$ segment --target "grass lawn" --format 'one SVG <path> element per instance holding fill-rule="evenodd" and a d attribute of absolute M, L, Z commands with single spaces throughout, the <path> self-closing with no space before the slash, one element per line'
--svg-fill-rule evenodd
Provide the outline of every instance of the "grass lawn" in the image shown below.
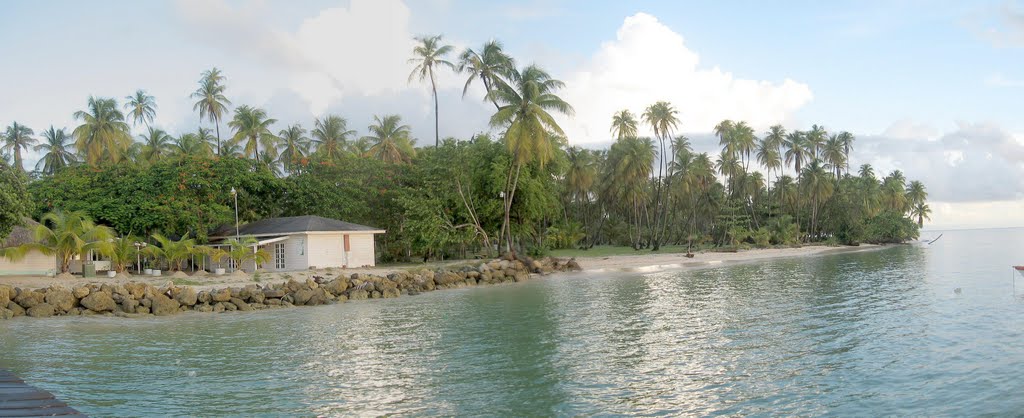
<path fill-rule="evenodd" d="M 686 246 L 679 246 L 673 245 L 671 246 L 663 246 L 659 251 L 655 252 L 648 249 L 636 250 L 627 246 L 596 246 L 588 250 L 572 249 L 562 249 L 549 251 L 551 256 L 564 258 L 571 257 L 601 257 L 623 255 L 663 254 L 686 253 Z M 694 251 L 698 250 L 694 247 Z"/>

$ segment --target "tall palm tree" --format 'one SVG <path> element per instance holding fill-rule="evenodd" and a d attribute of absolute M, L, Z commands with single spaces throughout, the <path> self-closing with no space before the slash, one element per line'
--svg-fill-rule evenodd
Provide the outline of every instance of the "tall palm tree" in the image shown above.
<path fill-rule="evenodd" d="M 277 153 L 276 144 L 277 138 L 270 129 L 270 125 L 274 124 L 278 120 L 268 117 L 266 111 L 260 108 L 256 108 L 246 105 L 242 105 L 235 109 L 235 114 L 233 118 L 227 125 L 236 131 L 231 141 L 243 144 L 244 154 L 255 160 L 260 160 L 259 150 L 262 145 L 264 153 L 275 158 Z"/>
<path fill-rule="evenodd" d="M 858 173 L 861 178 L 874 180 L 875 176 L 873 167 L 869 164 L 862 164 L 859 169 Z"/>
<path fill-rule="evenodd" d="M 758 143 L 756 155 L 758 163 L 764 167 L 770 174 L 774 172 L 777 180 L 779 169 L 783 166 L 782 157 L 780 153 L 780 142 L 783 137 L 779 132 L 770 132 L 766 135 Z M 771 215 L 771 206 L 772 202 L 770 200 L 769 205 L 769 218 Z M 771 179 L 769 176 L 769 185 Z M 782 126 L 775 125 L 779 128 Z M 772 196 L 769 193 L 769 198 Z"/>
<path fill-rule="evenodd" d="M 808 153 L 811 159 L 821 158 L 820 153 L 824 144 L 828 137 L 828 134 L 824 127 L 816 124 L 805 134 L 806 146 L 810 149 Z"/>
<path fill-rule="evenodd" d="M 629 138 L 633 138 L 637 137 L 638 124 L 636 119 L 632 113 L 629 110 L 625 109 L 617 112 L 613 115 L 610 131 L 613 136 L 617 139 Z"/>
<path fill-rule="evenodd" d="M 368 126 L 369 135 L 365 137 L 372 145 L 368 151 L 368 154 L 379 160 L 390 163 L 410 163 L 415 153 L 411 136 L 411 128 L 407 125 L 401 124 L 401 117 L 397 115 L 388 115 L 384 117 L 374 116 L 374 123 Z"/>
<path fill-rule="evenodd" d="M 41 173 L 51 175 L 57 171 L 70 165 L 77 162 L 76 156 L 71 149 L 70 137 L 66 134 L 64 129 L 57 130 L 51 125 L 49 129 L 43 132 L 44 143 L 35 146 L 33 150 L 44 153 L 36 166 L 37 171 L 42 166 Z"/>
<path fill-rule="evenodd" d="M 503 46 L 499 41 L 491 40 L 483 45 L 479 52 L 468 48 L 460 55 L 458 68 L 458 72 L 464 72 L 468 75 L 463 91 L 464 98 L 470 86 L 474 81 L 478 80 L 483 84 L 486 94 L 484 99 L 492 102 L 497 110 L 499 106 L 492 96 L 492 92 L 497 84 L 507 85 L 505 80 L 515 67 L 514 60 L 503 51 Z"/>
<path fill-rule="evenodd" d="M 202 73 L 198 89 L 192 93 L 191 98 L 198 100 L 194 103 L 193 110 L 199 112 L 200 120 L 205 118 L 210 121 L 215 123 L 216 128 L 217 148 L 217 154 L 221 156 L 221 137 L 219 131 L 219 124 L 228 110 L 228 106 L 232 104 L 224 94 L 226 87 L 223 83 L 225 79 L 220 70 L 215 67 Z"/>
<path fill-rule="evenodd" d="M 808 149 L 805 140 L 805 135 L 800 131 L 795 131 L 786 135 L 783 145 L 785 149 L 784 155 L 786 165 L 793 164 L 794 170 L 798 177 L 801 175 L 804 162 L 808 159 Z"/>
<path fill-rule="evenodd" d="M 781 157 L 783 153 L 782 149 L 785 142 L 787 133 L 785 128 L 781 125 L 772 125 L 766 133 L 764 139 L 767 143 L 777 149 L 776 153 Z M 785 167 L 780 167 L 780 169 Z"/>
<path fill-rule="evenodd" d="M 147 133 L 141 136 L 144 146 L 141 156 L 144 160 L 150 163 L 154 163 L 172 154 L 173 153 L 174 139 L 164 131 L 160 129 L 149 127 Z"/>
<path fill-rule="evenodd" d="M 201 142 L 207 144 L 207 146 L 211 151 L 210 153 L 213 155 L 219 155 L 216 148 L 218 141 L 216 137 L 212 134 L 210 129 L 201 127 L 198 128 L 195 134 L 196 139 Z"/>
<path fill-rule="evenodd" d="M 817 231 L 818 209 L 822 202 L 830 197 L 833 191 L 834 182 L 830 178 L 830 174 L 826 166 L 822 165 L 818 159 L 814 159 L 804 168 L 801 181 L 802 182 L 803 192 L 811 197 L 811 225 L 809 233 L 814 235 Z"/>
<path fill-rule="evenodd" d="M 27 150 L 39 141 L 33 137 L 34 133 L 33 130 L 14 121 L 12 125 L 8 126 L 4 132 L 2 138 L 3 144 L 0 148 L 0 151 L 12 153 L 13 159 L 13 163 L 17 168 L 23 172 L 25 171 L 22 159 L 22 150 Z"/>
<path fill-rule="evenodd" d="M 132 118 L 132 124 L 136 125 L 140 123 L 144 123 L 148 127 L 153 121 L 157 107 L 154 96 L 148 95 L 143 89 L 138 89 L 133 96 L 125 96 L 126 102 L 123 107 L 128 113 L 128 117 Z"/>
<path fill-rule="evenodd" d="M 855 139 L 854 135 L 847 131 L 843 131 L 838 134 L 838 138 L 843 147 L 844 153 L 844 158 L 846 162 L 846 167 L 848 173 L 849 170 L 850 153 L 852 150 Z"/>
<path fill-rule="evenodd" d="M 213 155 L 213 150 L 210 142 L 196 133 L 186 133 L 181 135 L 175 140 L 172 148 L 175 155 L 179 156 L 209 157 Z"/>
<path fill-rule="evenodd" d="M 77 120 L 83 120 L 82 124 L 75 128 L 72 134 L 76 141 L 75 145 L 88 164 L 95 165 L 103 161 L 115 163 L 121 160 L 133 141 L 130 134 L 129 126 L 125 121 L 124 115 L 118 108 L 115 100 L 111 98 L 97 98 L 90 96 L 88 100 L 88 109 L 84 111 L 76 111 L 73 116 Z"/>
<path fill-rule="evenodd" d="M 585 204 L 589 203 L 590 193 L 594 185 L 598 172 L 597 162 L 592 153 L 575 146 L 569 148 L 566 152 L 568 165 L 565 176 L 565 182 L 566 188 L 570 202 L 577 204 L 577 215 L 586 221 L 586 217 L 582 216 L 582 209 Z"/>
<path fill-rule="evenodd" d="M 20 246 L 3 250 L 3 254 L 6 258 L 16 261 L 25 257 L 30 251 L 37 250 L 46 255 L 55 255 L 60 265 L 61 273 L 67 273 L 73 258 L 78 255 L 84 255 L 91 251 L 97 251 L 104 253 L 108 251 L 114 234 L 110 228 L 96 224 L 81 212 L 64 212 L 59 210 L 44 215 L 40 220 L 40 224 L 36 225 L 32 229 L 34 241 Z"/>
<path fill-rule="evenodd" d="M 631 214 L 633 228 L 629 232 L 634 250 L 642 247 L 642 235 L 643 209 L 646 205 L 648 195 L 647 188 L 648 182 L 652 173 L 656 151 L 653 141 L 649 138 L 624 137 L 612 144 L 608 152 L 608 158 L 605 171 L 602 178 L 604 200 L 615 203 L 622 207 L 627 208 L 627 212 Z"/>
<path fill-rule="evenodd" d="M 917 222 L 919 227 L 923 227 L 923 223 L 924 219 L 930 220 L 931 209 L 926 203 L 922 202 L 918 202 L 912 206 L 910 210 L 911 216 L 917 218 Z"/>
<path fill-rule="evenodd" d="M 906 189 L 906 197 L 912 207 L 925 203 L 928 194 L 924 185 L 922 182 L 915 180 L 910 182 Z"/>
<path fill-rule="evenodd" d="M 409 83 L 416 79 L 423 81 L 429 78 L 431 85 L 434 100 L 435 120 L 435 146 L 439 146 L 439 115 L 437 91 L 435 73 L 435 69 L 439 67 L 445 67 L 451 70 L 456 70 L 455 65 L 444 58 L 454 49 L 451 45 L 442 44 L 442 35 L 416 37 L 415 40 L 420 43 L 413 48 L 413 57 L 408 62 L 416 64 L 409 76 Z M 493 101 L 498 102 L 493 97 Z"/>
<path fill-rule="evenodd" d="M 311 140 L 306 136 L 307 130 L 303 128 L 298 124 L 294 124 L 279 132 L 280 143 L 282 148 L 280 159 L 286 171 L 290 173 L 294 172 L 294 168 L 308 155 L 311 145 Z"/>
<path fill-rule="evenodd" d="M 665 147 L 665 141 L 672 137 L 673 131 L 677 128 L 679 121 L 677 116 L 678 112 L 669 102 L 659 101 L 645 109 L 642 117 L 645 122 L 651 126 L 660 145 L 658 176 L 656 187 L 654 207 L 654 221 L 652 225 L 652 250 L 656 251 L 660 249 L 661 239 L 660 233 L 663 229 L 666 207 L 663 197 L 664 169 L 669 163 Z"/>
<path fill-rule="evenodd" d="M 737 151 L 734 137 L 735 135 L 735 125 L 733 121 L 727 119 L 718 123 L 713 130 L 714 134 L 719 137 L 719 145 L 723 147 L 723 151 L 728 154 L 735 154 Z"/>
<path fill-rule="evenodd" d="M 834 179 L 838 180 L 843 170 L 848 164 L 845 145 L 839 135 L 831 135 L 826 141 L 821 150 L 821 156 L 822 160 L 833 168 Z"/>
<path fill-rule="evenodd" d="M 500 108 L 491 118 L 490 125 L 497 128 L 505 128 L 504 141 L 513 157 L 513 163 L 506 181 L 504 205 L 505 212 L 502 233 L 509 232 L 510 213 L 522 165 L 535 161 L 542 169 L 554 156 L 554 142 L 551 133 L 564 136 L 564 133 L 549 111 L 570 115 L 574 113 L 573 107 L 554 93 L 564 86 L 563 82 L 552 78 L 549 74 L 538 67 L 530 65 L 521 71 L 513 71 L 510 75 L 509 85 L 495 90 L 493 95 Z M 511 233 L 507 233 L 506 252 L 512 252 Z"/>
<path fill-rule="evenodd" d="M 332 161 L 338 158 L 348 147 L 348 139 L 356 134 L 356 130 L 349 130 L 347 127 L 347 120 L 337 115 L 329 115 L 322 119 L 316 119 L 313 131 L 311 133 L 317 152 Z"/>

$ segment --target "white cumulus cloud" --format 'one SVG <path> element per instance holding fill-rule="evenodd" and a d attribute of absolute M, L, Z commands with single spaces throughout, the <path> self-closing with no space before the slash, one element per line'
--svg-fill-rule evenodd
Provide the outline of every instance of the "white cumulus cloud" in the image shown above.
<path fill-rule="evenodd" d="M 738 78 L 717 68 L 701 68 L 698 54 L 687 47 L 682 36 L 660 22 L 652 15 L 638 13 L 625 19 L 614 40 L 605 42 L 597 53 L 579 70 L 565 80 L 568 85 L 562 96 L 576 108 L 576 117 L 566 119 L 562 124 L 573 144 L 608 141 L 610 120 L 614 112 L 626 108 L 639 115 L 648 105 L 660 100 L 669 101 L 678 109 L 682 132 L 708 132 L 723 119 L 743 120 L 759 129 L 789 120 L 792 113 L 812 100 L 813 95 L 809 86 L 789 79 L 776 83 Z"/>

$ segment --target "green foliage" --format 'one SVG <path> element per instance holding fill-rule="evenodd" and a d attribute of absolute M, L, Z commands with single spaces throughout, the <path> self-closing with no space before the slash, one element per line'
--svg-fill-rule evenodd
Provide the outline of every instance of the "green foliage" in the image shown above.
<path fill-rule="evenodd" d="M 897 211 L 887 210 L 868 220 L 866 226 L 865 241 L 871 243 L 879 244 L 894 243 L 900 243 L 919 238 L 919 229 L 917 223 Z"/>
<path fill-rule="evenodd" d="M 81 212 L 67 212 L 59 211 L 48 213 L 41 217 L 40 224 L 35 226 L 33 233 L 34 242 L 5 250 L 3 255 L 9 259 L 16 261 L 22 259 L 30 252 L 35 250 L 47 255 L 55 255 L 60 265 L 61 272 L 68 272 L 71 260 L 77 255 L 81 255 L 94 250 L 102 254 L 111 252 L 111 247 L 114 235 L 113 231 L 108 227 L 95 224 L 91 219 Z"/>
<path fill-rule="evenodd" d="M 771 230 L 765 227 L 762 227 L 750 233 L 750 237 L 753 241 L 755 246 L 758 248 L 766 248 L 770 246 L 772 238 L 772 234 Z"/>
<path fill-rule="evenodd" d="M 9 235 L 14 226 L 20 225 L 25 217 L 29 215 L 31 207 L 31 201 L 25 186 L 27 180 L 21 172 L 1 161 L 0 162 L 0 242 Z"/>

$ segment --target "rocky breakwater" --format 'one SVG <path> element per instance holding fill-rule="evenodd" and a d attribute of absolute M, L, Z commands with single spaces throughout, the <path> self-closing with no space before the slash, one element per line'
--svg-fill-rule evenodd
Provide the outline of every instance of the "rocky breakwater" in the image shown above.
<path fill-rule="evenodd" d="M 171 283 L 161 286 L 139 283 L 117 284 L 93 284 L 71 288 L 56 286 L 40 289 L 24 289 L 0 285 L 0 320 L 22 316 L 39 317 L 93 315 L 109 315 L 127 317 L 171 315 L 189 311 L 208 312 L 247 311 L 297 306 L 310 306 L 365 299 L 390 298 L 443 289 L 526 281 L 534 274 L 582 270 L 574 259 L 566 260 L 550 258 L 536 260 L 527 258 L 494 260 L 457 268 L 395 272 L 384 276 L 362 274 L 340 275 L 333 277 L 316 276 L 302 281 L 292 280 L 282 283 L 198 291 L 191 286 L 176 286 Z"/>

